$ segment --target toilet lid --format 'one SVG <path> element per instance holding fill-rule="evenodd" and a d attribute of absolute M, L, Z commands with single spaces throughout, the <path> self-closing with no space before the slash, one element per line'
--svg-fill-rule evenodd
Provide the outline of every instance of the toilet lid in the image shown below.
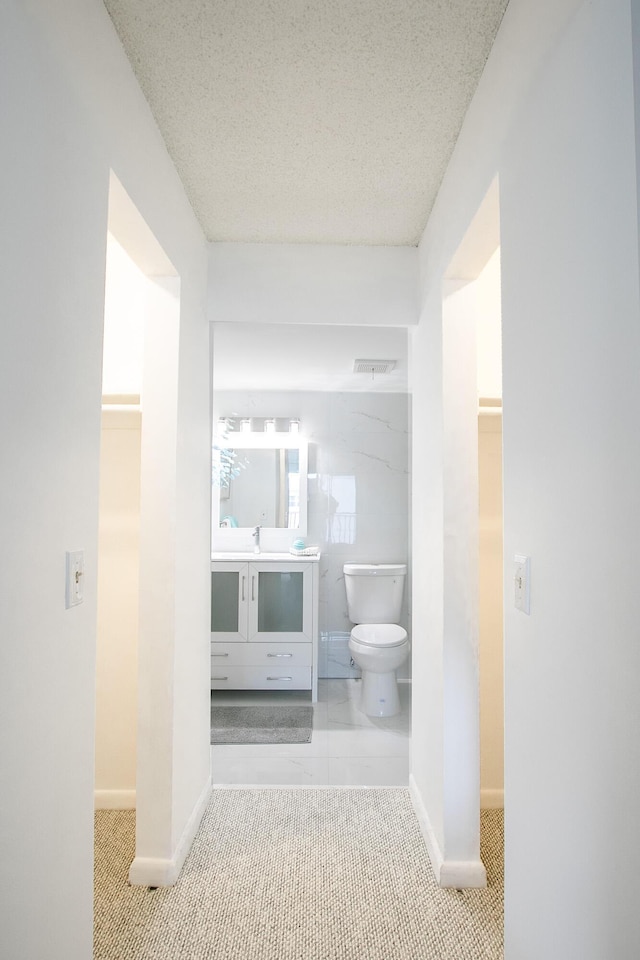
<path fill-rule="evenodd" d="M 407 633 L 405 629 L 396 624 L 359 624 L 352 629 L 351 635 L 354 640 L 366 646 L 387 648 L 399 646 L 407 640 Z"/>

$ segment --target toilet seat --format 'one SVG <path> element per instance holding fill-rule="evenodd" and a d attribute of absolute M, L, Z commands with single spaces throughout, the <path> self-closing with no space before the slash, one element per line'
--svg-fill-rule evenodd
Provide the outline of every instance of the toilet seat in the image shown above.
<path fill-rule="evenodd" d="M 374 624 L 359 624 L 353 627 L 351 634 L 353 640 L 365 646 L 373 648 L 391 648 L 401 646 L 407 639 L 407 631 L 397 624 Z"/>

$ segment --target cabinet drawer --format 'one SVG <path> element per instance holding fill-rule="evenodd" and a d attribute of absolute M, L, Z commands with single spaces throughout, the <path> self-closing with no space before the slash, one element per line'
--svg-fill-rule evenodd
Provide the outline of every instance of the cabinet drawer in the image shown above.
<path fill-rule="evenodd" d="M 229 665 L 218 659 L 212 659 L 211 680 L 211 689 L 273 689 L 277 690 L 294 689 L 309 689 L 311 685 L 311 667 L 298 667 L 278 666 L 276 660 L 273 667 L 247 666 L 239 666 Z"/>
<path fill-rule="evenodd" d="M 211 661 L 212 667 L 241 666 L 260 666 L 287 669 L 291 666 L 302 667 L 312 666 L 312 643 L 287 642 L 281 643 L 249 642 L 240 644 L 233 642 L 211 642 Z"/>

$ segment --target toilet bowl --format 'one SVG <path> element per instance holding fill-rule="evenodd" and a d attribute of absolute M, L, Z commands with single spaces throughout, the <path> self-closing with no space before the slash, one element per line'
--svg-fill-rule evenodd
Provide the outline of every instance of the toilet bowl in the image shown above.
<path fill-rule="evenodd" d="M 405 661 L 410 648 L 407 632 L 398 624 L 359 624 L 352 629 L 349 644 L 349 649 L 354 661 L 362 670 L 362 684 L 361 705 L 363 712 L 372 717 L 385 717 L 392 716 L 400 712 L 400 705 L 395 671 Z"/>
<path fill-rule="evenodd" d="M 361 709 L 371 717 L 389 717 L 399 713 L 400 707 L 395 671 L 408 656 L 410 646 L 406 630 L 396 622 L 400 615 L 406 568 L 405 564 L 344 564 L 344 569 L 349 618 L 355 625 L 350 634 L 349 647 L 353 660 L 362 670 Z"/>

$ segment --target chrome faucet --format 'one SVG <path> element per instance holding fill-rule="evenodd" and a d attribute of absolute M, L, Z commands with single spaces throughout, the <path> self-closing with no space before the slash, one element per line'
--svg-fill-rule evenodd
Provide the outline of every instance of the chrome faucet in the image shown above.
<path fill-rule="evenodd" d="M 255 542 L 254 548 L 254 552 L 259 555 L 260 551 L 260 532 L 261 528 L 258 524 L 253 531 L 252 536 Z"/>

